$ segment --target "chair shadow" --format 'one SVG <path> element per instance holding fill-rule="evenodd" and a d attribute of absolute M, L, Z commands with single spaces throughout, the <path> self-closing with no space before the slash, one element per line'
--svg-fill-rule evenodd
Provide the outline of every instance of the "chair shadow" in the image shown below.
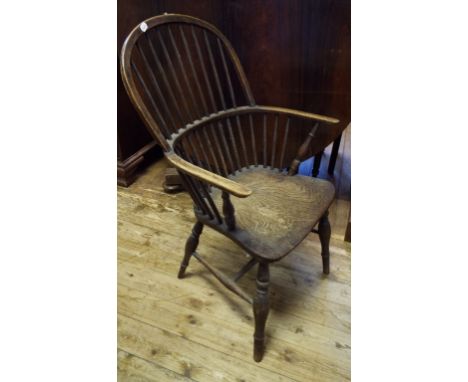
<path fill-rule="evenodd" d="M 301 270 L 315 267 L 312 261 L 294 250 L 283 259 L 270 265 L 270 284 L 269 288 L 270 308 L 275 311 L 275 315 L 282 316 L 293 314 L 297 305 L 305 302 L 305 294 L 314 294 L 314 290 L 319 287 L 320 282 L 330 278 L 319 271 L 314 274 Z M 224 240 L 216 245 L 204 246 L 200 243 L 199 252 L 202 256 L 216 267 L 228 275 L 231 276 L 249 260 L 243 251 L 228 239 L 223 237 Z M 253 310 L 239 297 L 224 287 L 207 269 L 203 268 L 195 272 L 187 272 L 186 277 L 195 276 L 203 277 L 221 296 L 228 306 L 242 318 L 253 323 Z M 256 291 L 256 266 L 255 266 L 236 283 L 253 298 Z M 283 274 L 289 274 L 290 282 L 284 286 L 284 280 L 278 280 L 275 276 L 278 267 L 283 267 Z M 217 261 L 217 256 L 224 256 L 223 261 Z M 320 256 L 320 253 L 313 252 L 310 256 Z M 301 283 L 296 282 L 298 278 L 302 278 Z"/>

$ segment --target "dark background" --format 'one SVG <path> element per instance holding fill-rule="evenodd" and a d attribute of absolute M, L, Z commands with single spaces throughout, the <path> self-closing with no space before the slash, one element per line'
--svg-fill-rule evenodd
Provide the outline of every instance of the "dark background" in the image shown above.
<path fill-rule="evenodd" d="M 288 107 L 336 117 L 341 121 L 339 126 L 330 128 L 321 138 L 323 145 L 335 140 L 350 121 L 351 56 L 350 13 L 350 0 L 189 0 L 118 0 L 118 56 L 124 40 L 133 27 L 145 19 L 165 12 L 186 14 L 206 20 L 220 29 L 231 42 L 239 57 L 251 86 L 257 104 Z M 141 156 L 159 157 L 161 153 L 154 144 L 128 99 L 118 74 L 118 146 L 119 166 L 129 166 Z"/>

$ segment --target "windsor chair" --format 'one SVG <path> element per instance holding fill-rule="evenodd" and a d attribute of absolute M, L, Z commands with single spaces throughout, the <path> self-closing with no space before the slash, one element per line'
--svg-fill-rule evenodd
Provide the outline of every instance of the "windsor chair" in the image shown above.
<path fill-rule="evenodd" d="M 324 273 L 329 274 L 329 242 L 331 231 L 327 215 L 335 190 L 330 182 L 310 177 L 295 176 L 300 162 L 308 152 L 319 126 L 338 123 L 337 119 L 316 114 L 277 107 L 256 105 L 248 82 L 239 60 L 229 41 L 217 28 L 207 22 L 185 15 L 165 14 L 147 19 L 132 30 L 123 45 L 121 56 L 121 73 L 126 90 L 149 131 L 162 147 L 168 160 L 178 171 L 186 189 L 193 200 L 196 222 L 187 241 L 178 276 L 182 278 L 191 258 L 195 257 L 203 265 L 227 288 L 252 305 L 255 321 L 254 344 L 254 360 L 258 362 L 263 358 L 266 320 L 269 312 L 268 288 L 269 284 L 269 265 L 291 252 L 311 231 L 319 235 L 322 248 L 321 253 Z M 196 252 L 200 235 L 206 225 L 231 239 L 250 255 L 252 259 L 231 278 L 210 264 Z M 252 298 L 235 283 L 257 263 L 256 295 Z M 303 141 L 299 148 L 292 146 L 291 132 L 301 135 Z"/>

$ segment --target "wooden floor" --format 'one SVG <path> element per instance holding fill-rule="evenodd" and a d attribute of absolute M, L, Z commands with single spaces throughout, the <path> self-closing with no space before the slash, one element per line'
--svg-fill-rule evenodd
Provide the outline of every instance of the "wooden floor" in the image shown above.
<path fill-rule="evenodd" d="M 255 363 L 252 358 L 253 338 L 253 315 L 250 306 L 218 283 L 208 271 L 193 258 L 190 264 L 185 278 L 180 280 L 176 277 L 184 246 L 194 221 L 191 201 L 186 193 L 168 195 L 162 191 L 162 174 L 167 164 L 163 159 L 146 170 L 130 188 L 118 188 L 118 373 L 119 381 L 339 381 L 350 380 L 350 245 L 343 241 L 350 201 L 341 199 L 335 201 L 330 211 L 330 220 L 332 225 L 331 256 L 331 274 L 323 278 L 321 270 L 320 244 L 317 235 L 312 234 L 295 250 L 281 261 L 271 266 L 271 309 L 267 324 L 267 340 L 265 356 L 261 363 Z M 247 260 L 246 255 L 225 237 L 205 227 L 197 251 L 217 267 L 229 274 L 234 274 Z M 253 296 L 255 271 L 250 271 L 239 284 Z"/>

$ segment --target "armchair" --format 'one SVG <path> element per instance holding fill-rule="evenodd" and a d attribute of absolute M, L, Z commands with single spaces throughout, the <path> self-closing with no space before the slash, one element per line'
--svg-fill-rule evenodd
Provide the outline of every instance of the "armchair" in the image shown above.
<path fill-rule="evenodd" d="M 329 251 L 330 227 L 327 216 L 335 191 L 331 182 L 309 177 L 295 176 L 299 163 L 304 158 L 317 131 L 340 121 L 330 117 L 278 107 L 256 105 L 248 82 L 238 58 L 227 38 L 212 25 L 204 21 L 186 15 L 166 14 L 153 17 L 136 26 L 127 38 L 122 48 L 121 73 L 127 92 L 149 131 L 163 148 L 167 159 L 177 170 L 194 204 L 195 223 L 186 245 L 178 276 L 182 279 L 191 258 L 195 257 L 227 288 L 252 305 L 255 319 L 254 348 L 254 360 L 260 362 L 264 353 L 265 326 L 268 314 L 269 265 L 290 253 L 311 232 L 319 234 L 322 250 L 323 273 L 329 274 Z M 205 226 L 212 228 L 235 242 L 252 257 L 232 278 L 219 271 L 196 252 L 200 236 Z M 257 263 L 256 295 L 252 298 L 235 283 Z M 292 146 L 290 135 L 292 131 L 299 132 L 305 138 L 299 148 Z"/>

